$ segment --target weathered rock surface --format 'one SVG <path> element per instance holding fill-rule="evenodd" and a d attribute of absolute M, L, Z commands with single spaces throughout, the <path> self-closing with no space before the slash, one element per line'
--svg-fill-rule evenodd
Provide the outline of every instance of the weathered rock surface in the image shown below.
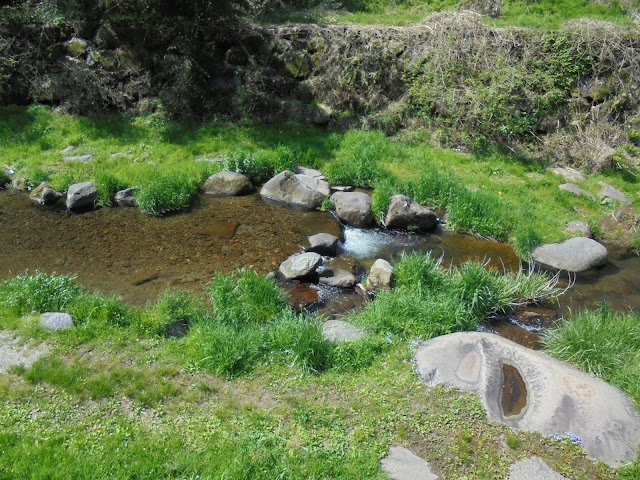
<path fill-rule="evenodd" d="M 298 312 L 314 310 L 321 303 L 318 289 L 307 283 L 300 283 L 287 290 L 287 302 Z"/>
<path fill-rule="evenodd" d="M 329 320 L 324 322 L 322 327 L 323 331 L 323 336 L 327 339 L 333 342 L 350 341 L 358 340 L 366 337 L 366 333 L 358 327 L 348 322 L 340 320 Z"/>
<path fill-rule="evenodd" d="M 479 394 L 490 419 L 501 421 L 514 428 L 539 432 L 545 436 L 570 432 L 579 436 L 588 455 L 613 465 L 617 465 L 633 460 L 640 437 L 640 417 L 631 401 L 624 393 L 608 384 L 548 355 L 527 348 L 493 334 L 474 332 L 463 332 L 438 337 L 423 343 L 415 354 L 419 374 L 422 382 L 430 386 L 448 385 Z"/>
<path fill-rule="evenodd" d="M 437 480 L 439 476 L 433 475 L 427 462 L 415 455 L 409 450 L 403 447 L 395 446 L 390 448 L 389 454 L 381 460 L 381 467 L 387 474 L 390 480 Z"/>
<path fill-rule="evenodd" d="M 308 240 L 310 245 L 307 251 L 314 252 L 324 255 L 335 256 L 336 254 L 339 241 L 338 237 L 327 233 L 319 233 L 308 237 Z"/>
<path fill-rule="evenodd" d="M 351 288 L 359 282 L 356 276 L 346 270 L 340 269 L 327 269 L 320 274 L 319 283 L 327 285 L 331 287 L 344 288 Z"/>
<path fill-rule="evenodd" d="M 437 226 L 437 216 L 431 209 L 416 202 L 404 195 L 395 195 L 391 197 L 385 221 L 387 229 L 405 229 L 409 227 L 414 227 L 421 231 L 431 231 Z"/>
<path fill-rule="evenodd" d="M 576 237 L 567 240 L 562 243 L 557 243 L 547 244 L 537 247 L 531 254 L 532 258 L 535 262 L 561 270 L 566 270 L 572 272 L 579 272 L 583 271 L 606 264 L 608 256 L 607 250 L 604 246 L 592 239 L 581 237 Z"/>
<path fill-rule="evenodd" d="M 135 198 L 135 191 L 137 190 L 136 186 L 118 191 L 115 196 L 115 203 L 120 207 L 128 208 L 131 207 L 136 207 L 137 205 Z"/>
<path fill-rule="evenodd" d="M 590 238 L 592 237 L 592 232 L 590 226 L 584 221 L 575 220 L 567 223 L 566 229 L 571 232 L 579 232 L 583 237 Z"/>
<path fill-rule="evenodd" d="M 42 205 L 52 205 L 58 202 L 62 198 L 63 194 L 52 189 L 50 185 L 43 182 L 31 192 L 30 198 L 36 201 Z"/>
<path fill-rule="evenodd" d="M 559 474 L 553 470 L 541 459 L 538 457 L 532 457 L 532 458 L 521 460 L 511 465 L 509 469 L 510 474 L 507 480 L 568 480 L 567 478 Z"/>
<path fill-rule="evenodd" d="M 629 199 L 621 192 L 617 189 L 611 185 L 606 184 L 603 188 L 599 194 L 599 197 L 602 198 L 613 200 L 625 203 L 631 203 Z"/>
<path fill-rule="evenodd" d="M 74 37 L 69 40 L 63 43 L 63 44 L 68 55 L 75 58 L 79 58 L 84 56 L 89 48 L 89 42 L 81 38 L 77 37 Z"/>
<path fill-rule="evenodd" d="M 66 205 L 68 209 L 73 210 L 89 208 L 93 208 L 98 194 L 96 185 L 92 182 L 82 182 L 70 186 L 67 193 Z"/>
<path fill-rule="evenodd" d="M 335 207 L 338 218 L 345 223 L 357 227 L 366 227 L 371 225 L 374 221 L 371 211 L 372 200 L 370 196 L 361 192 L 336 192 L 330 198 L 331 202 Z"/>
<path fill-rule="evenodd" d="M 25 344 L 21 345 L 19 339 L 13 338 L 10 334 L 0 331 L 0 374 L 15 365 L 23 365 L 26 369 L 30 366 L 47 351 L 47 347 L 40 345 L 35 347 Z"/>
<path fill-rule="evenodd" d="M 341 255 L 341 256 L 334 258 L 330 260 L 325 264 L 326 268 L 335 269 L 342 269 L 346 270 L 355 275 L 363 274 L 365 271 L 364 267 L 356 259 L 349 255 Z"/>
<path fill-rule="evenodd" d="M 19 191 L 23 191 L 27 189 L 27 183 L 25 178 L 21 177 L 16 177 L 11 181 L 11 185 L 12 189 Z"/>
<path fill-rule="evenodd" d="M 569 167 L 556 166 L 556 167 L 549 168 L 549 171 L 561 176 L 568 182 L 574 182 L 579 181 L 583 182 L 586 181 L 586 177 L 582 173 L 577 170 L 573 168 Z"/>
<path fill-rule="evenodd" d="M 321 206 L 324 196 L 321 192 L 312 188 L 308 185 L 296 175 L 289 171 L 284 171 L 279 174 L 268 181 L 262 188 L 260 193 L 263 197 L 292 206 L 309 209 L 315 209 Z"/>
<path fill-rule="evenodd" d="M 310 188 L 319 192 L 323 195 L 323 197 L 331 195 L 331 190 L 330 186 L 328 182 L 320 178 L 302 174 L 296 174 L 296 176 L 302 183 L 306 185 Z"/>
<path fill-rule="evenodd" d="M 250 181 L 245 175 L 231 171 L 222 171 L 210 176 L 205 182 L 202 188 L 203 192 L 207 194 L 217 195 L 236 196 L 245 195 L 254 191 L 254 187 Z"/>
<path fill-rule="evenodd" d="M 72 316 L 66 313 L 54 312 L 45 312 L 40 315 L 40 324 L 45 328 L 51 330 L 57 330 L 73 328 L 75 324 Z"/>
<path fill-rule="evenodd" d="M 602 217 L 597 224 L 601 231 L 603 239 L 610 242 L 619 244 L 628 245 L 636 234 L 640 228 L 640 213 L 630 205 L 626 204 L 621 206 L 613 212 Z"/>
<path fill-rule="evenodd" d="M 572 183 L 567 183 L 559 185 L 559 189 L 573 194 L 577 196 L 581 196 L 580 195 L 588 197 L 592 199 L 595 199 L 594 195 Z"/>
<path fill-rule="evenodd" d="M 377 259 L 371 267 L 367 280 L 366 287 L 371 290 L 380 289 L 378 288 L 389 290 L 394 286 L 395 279 L 393 271 L 393 267 L 390 263 L 383 259 Z"/>
<path fill-rule="evenodd" d="M 314 273 L 316 269 L 322 262 L 322 258 L 318 253 L 308 252 L 310 253 L 296 254 L 291 256 L 282 263 L 279 268 L 280 272 L 287 280 L 304 278 Z"/>

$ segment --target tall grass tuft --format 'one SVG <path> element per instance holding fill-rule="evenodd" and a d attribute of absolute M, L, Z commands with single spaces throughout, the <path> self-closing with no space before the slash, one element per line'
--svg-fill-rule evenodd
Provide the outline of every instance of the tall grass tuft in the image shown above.
<path fill-rule="evenodd" d="M 361 187 L 374 187 L 379 179 L 383 177 L 384 173 L 383 165 L 391 153 L 390 141 L 379 131 L 362 131 L 350 131 L 345 134 L 336 155 L 336 159 L 330 162 L 326 169 L 327 178 L 334 184 L 354 185 Z"/>
<path fill-rule="evenodd" d="M 640 315 L 632 312 L 622 313 L 613 311 L 606 305 L 601 305 L 597 310 L 587 309 L 561 322 L 554 328 L 547 331 L 544 337 L 545 351 L 558 358 L 572 363 L 585 370 L 626 391 L 640 407 Z"/>
<path fill-rule="evenodd" d="M 185 174 L 184 169 L 171 169 L 160 175 L 146 177 L 140 189 L 135 194 L 136 201 L 141 211 L 155 215 L 160 215 L 167 212 L 181 209 L 189 205 L 191 199 L 195 194 L 202 181 L 198 176 Z"/>
<path fill-rule="evenodd" d="M 245 149 L 237 149 L 224 153 L 222 165 L 223 169 L 233 171 L 244 174 L 254 183 L 261 183 L 267 180 L 271 177 L 285 170 L 293 170 L 296 165 L 296 158 L 298 154 L 296 150 L 286 145 L 280 145 L 273 150 L 263 150 L 253 151 Z"/>
<path fill-rule="evenodd" d="M 62 311 L 72 302 L 78 299 L 82 294 L 82 289 L 74 282 L 73 278 L 56 274 L 48 274 L 37 271 L 33 274 L 26 273 L 9 279 L 5 279 L 0 286 L 0 303 L 6 308 L 10 308 L 18 315 L 23 315 L 29 313 L 40 313 L 50 311 Z"/>

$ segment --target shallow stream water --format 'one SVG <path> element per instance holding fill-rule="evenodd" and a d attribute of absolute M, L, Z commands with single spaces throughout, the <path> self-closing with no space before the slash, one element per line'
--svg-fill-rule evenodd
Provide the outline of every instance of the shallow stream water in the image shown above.
<path fill-rule="evenodd" d="M 125 302 L 138 306 L 155 301 L 166 288 L 204 289 L 216 272 L 229 272 L 241 267 L 252 267 L 264 274 L 274 269 L 291 254 L 301 251 L 307 236 L 322 232 L 335 234 L 344 240 L 341 254 L 368 269 L 376 258 L 394 259 L 406 252 L 418 251 L 441 257 L 444 266 L 474 259 L 506 271 L 519 269 L 520 261 L 509 245 L 472 236 L 452 234 L 440 226 L 432 235 L 369 229 L 343 228 L 333 215 L 323 212 L 304 212 L 266 203 L 257 194 L 241 197 L 199 196 L 191 208 L 174 214 L 158 217 L 147 215 L 134 208 L 102 208 L 83 214 L 71 214 L 60 204 L 54 207 L 41 207 L 21 192 L 0 191 L 0 277 L 36 270 L 74 275 L 86 288 L 122 297 Z M 617 309 L 633 308 L 640 312 L 640 258 L 624 249 L 609 245 L 610 261 L 604 268 L 569 277 L 560 275 L 559 286 L 573 284 L 556 304 L 517 312 L 513 316 L 494 319 L 483 326 L 484 330 L 493 331 L 531 347 L 539 347 L 538 333 L 552 324 L 567 309 L 576 310 L 605 301 Z M 316 296 L 309 301 L 323 314 L 336 315 L 361 306 L 366 300 L 355 292 L 344 292 L 315 285 L 294 285 L 293 296 Z"/>

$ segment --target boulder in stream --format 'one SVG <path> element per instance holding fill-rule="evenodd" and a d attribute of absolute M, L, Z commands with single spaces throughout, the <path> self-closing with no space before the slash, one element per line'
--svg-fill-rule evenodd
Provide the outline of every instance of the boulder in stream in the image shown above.
<path fill-rule="evenodd" d="M 347 270 L 339 269 L 326 269 L 320 274 L 319 283 L 338 288 L 353 288 L 358 282 L 358 278 Z"/>
<path fill-rule="evenodd" d="M 217 195 L 234 196 L 246 195 L 254 191 L 254 187 L 248 178 L 244 175 L 240 173 L 231 171 L 222 171 L 207 178 L 202 188 L 203 192 L 207 194 Z"/>
<path fill-rule="evenodd" d="M 265 183 L 260 192 L 261 196 L 290 206 L 312 210 L 320 207 L 324 198 L 324 194 L 308 185 L 295 174 L 290 171 L 285 170 Z"/>
<path fill-rule="evenodd" d="M 349 225 L 357 227 L 367 227 L 374 223 L 374 219 L 371 211 L 372 199 L 368 194 L 360 192 L 336 192 L 330 197 L 331 203 L 335 205 L 337 217 L 343 222 Z"/>
<path fill-rule="evenodd" d="M 322 258 L 319 254 L 312 252 L 307 253 L 293 255 L 288 258 L 280 265 L 279 270 L 283 277 L 288 280 L 306 278 L 315 272 L 317 268 L 322 262 Z"/>
<path fill-rule="evenodd" d="M 608 256 L 607 249 L 599 243 L 589 238 L 579 237 L 575 237 L 560 243 L 545 244 L 535 248 L 531 255 L 533 261 L 560 270 L 565 270 L 571 272 L 580 272 L 606 264 Z"/>
<path fill-rule="evenodd" d="M 431 209 L 416 202 L 407 196 L 403 195 L 394 195 L 391 197 L 385 221 L 386 227 L 390 229 L 405 229 L 413 227 L 420 231 L 431 231 L 437 226 L 437 216 Z"/>
<path fill-rule="evenodd" d="M 318 253 L 322 255 L 335 256 L 337 252 L 337 249 L 339 241 L 338 237 L 327 233 L 319 233 L 308 237 L 308 240 L 310 245 L 307 251 L 314 252 Z"/>
<path fill-rule="evenodd" d="M 461 332 L 434 338 L 423 343 L 415 353 L 417 368 L 421 381 L 430 386 L 441 385 L 452 386 L 479 395 L 490 419 L 500 421 L 514 428 L 538 432 L 544 435 L 565 435 L 569 432 L 579 438 L 588 456 L 615 466 L 634 460 L 640 440 L 640 417 L 633 403 L 625 393 L 606 383 L 548 355 L 527 348 L 493 334 L 476 332 Z"/>
<path fill-rule="evenodd" d="M 91 182 L 81 182 L 70 186 L 67 192 L 66 206 L 70 210 L 80 210 L 94 208 L 98 193 L 95 183 Z"/>
<path fill-rule="evenodd" d="M 136 207 L 137 205 L 135 198 L 135 192 L 139 187 L 133 187 L 118 191 L 115 196 L 115 202 L 119 207 L 128 208 L 132 207 Z"/>

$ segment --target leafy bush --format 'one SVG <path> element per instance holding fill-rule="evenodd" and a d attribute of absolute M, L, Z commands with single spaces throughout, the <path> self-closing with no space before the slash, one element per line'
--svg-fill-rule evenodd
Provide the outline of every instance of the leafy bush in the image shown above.
<path fill-rule="evenodd" d="M 175 169 L 156 176 L 146 178 L 140 189 L 135 194 L 136 201 L 141 211 L 155 215 L 160 215 L 167 212 L 181 209 L 189 205 L 191 199 L 196 192 L 202 181 L 198 176 L 190 176 L 182 170 Z"/>
<path fill-rule="evenodd" d="M 82 289 L 74 282 L 73 278 L 56 274 L 49 274 L 37 271 L 33 274 L 26 273 L 4 281 L 0 286 L 0 301 L 4 307 L 12 308 L 18 315 L 29 313 L 55 312 L 63 310 L 72 302 L 78 299 L 82 294 Z"/>

